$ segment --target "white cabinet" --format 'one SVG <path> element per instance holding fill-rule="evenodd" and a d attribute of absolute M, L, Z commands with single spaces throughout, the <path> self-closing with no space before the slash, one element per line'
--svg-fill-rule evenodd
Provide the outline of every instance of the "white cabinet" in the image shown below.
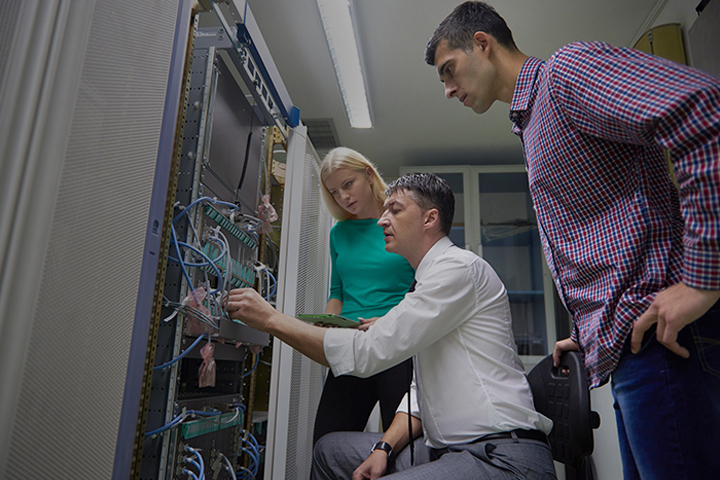
<path fill-rule="evenodd" d="M 459 246 L 472 250 L 490 263 L 497 272 L 507 288 L 513 319 L 513 328 L 518 349 L 527 364 L 534 364 L 540 357 L 549 353 L 556 340 L 554 286 L 542 252 L 537 223 L 529 191 L 526 172 L 523 165 L 505 165 L 501 166 L 459 166 L 403 167 L 399 173 L 432 172 L 448 181 L 455 194 L 456 202 L 455 214 L 450 238 Z"/>

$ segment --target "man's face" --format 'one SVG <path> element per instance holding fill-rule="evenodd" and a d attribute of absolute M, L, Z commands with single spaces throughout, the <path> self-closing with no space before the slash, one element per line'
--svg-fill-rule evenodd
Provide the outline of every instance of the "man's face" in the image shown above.
<path fill-rule="evenodd" d="M 496 99 L 494 92 L 496 77 L 496 70 L 486 55 L 486 47 L 475 43 L 472 51 L 467 53 L 461 49 L 450 49 L 447 40 L 442 40 L 437 47 L 435 55 L 435 63 L 440 80 L 444 83 L 446 97 L 450 99 L 456 97 L 462 102 L 464 106 L 469 107 L 476 113 L 481 114 L 488 110 Z"/>
<path fill-rule="evenodd" d="M 387 251 L 401 255 L 412 262 L 413 254 L 423 234 L 423 211 L 406 191 L 400 190 L 389 196 L 384 203 L 385 210 L 377 224 L 382 227 L 384 232 Z"/>

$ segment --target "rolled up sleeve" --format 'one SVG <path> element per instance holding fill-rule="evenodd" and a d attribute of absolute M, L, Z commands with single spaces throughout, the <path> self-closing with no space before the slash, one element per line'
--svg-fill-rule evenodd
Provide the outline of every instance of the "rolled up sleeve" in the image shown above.
<path fill-rule="evenodd" d="M 355 370 L 355 362 L 353 345 L 354 343 L 354 336 L 358 334 L 358 330 L 338 328 L 329 328 L 325 334 L 323 342 L 323 346 L 326 359 L 334 375 L 339 376 Z"/>
<path fill-rule="evenodd" d="M 413 379 L 411 383 L 410 390 L 410 406 L 411 410 L 409 414 L 417 418 L 421 418 L 419 403 L 417 399 L 417 389 L 414 374 Z M 395 413 L 404 413 L 408 414 L 408 393 L 406 393 L 397 408 Z"/>

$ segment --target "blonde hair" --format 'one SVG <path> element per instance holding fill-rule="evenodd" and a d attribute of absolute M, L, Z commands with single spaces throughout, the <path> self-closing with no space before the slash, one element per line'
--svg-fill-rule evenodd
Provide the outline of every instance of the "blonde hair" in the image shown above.
<path fill-rule="evenodd" d="M 360 153 L 352 149 L 345 147 L 337 147 L 330 151 L 325 157 L 322 164 L 320 173 L 321 179 L 321 192 L 326 205 L 332 216 L 339 221 L 345 220 L 349 218 L 348 212 L 337 203 L 325 184 L 327 177 L 333 172 L 339 169 L 347 169 L 365 173 L 366 168 L 371 168 L 371 190 L 376 200 L 383 204 L 386 198 L 385 191 L 387 185 L 380 176 L 374 164 Z"/>

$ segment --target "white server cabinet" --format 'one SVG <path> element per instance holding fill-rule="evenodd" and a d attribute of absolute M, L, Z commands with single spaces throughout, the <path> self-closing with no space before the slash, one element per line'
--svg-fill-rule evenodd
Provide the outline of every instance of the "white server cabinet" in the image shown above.
<path fill-rule="evenodd" d="M 332 220 L 320 196 L 320 161 L 307 136 L 307 128 L 301 126 L 292 130 L 288 141 L 287 170 L 283 215 L 278 296 L 278 309 L 288 315 L 324 312 L 329 282 L 329 255 L 327 249 L 327 241 Z M 273 348 L 273 361 L 270 397 L 265 480 L 294 479 L 309 478 L 312 455 L 313 427 L 326 369 L 275 338 Z"/>
<path fill-rule="evenodd" d="M 162 222 L 162 209 L 154 209 L 156 182 L 167 182 L 167 166 L 171 157 L 179 94 L 178 68 L 182 69 L 191 1 L 161 0 L 90 0 L 79 2 L 52 0 L 9 0 L 0 3 L 0 319 L 0 479 L 79 478 L 112 478 L 125 408 L 126 382 L 134 359 L 132 338 L 139 330 L 134 318 L 148 315 L 149 305 L 139 288 L 144 270 L 157 266 L 155 226 Z"/>

